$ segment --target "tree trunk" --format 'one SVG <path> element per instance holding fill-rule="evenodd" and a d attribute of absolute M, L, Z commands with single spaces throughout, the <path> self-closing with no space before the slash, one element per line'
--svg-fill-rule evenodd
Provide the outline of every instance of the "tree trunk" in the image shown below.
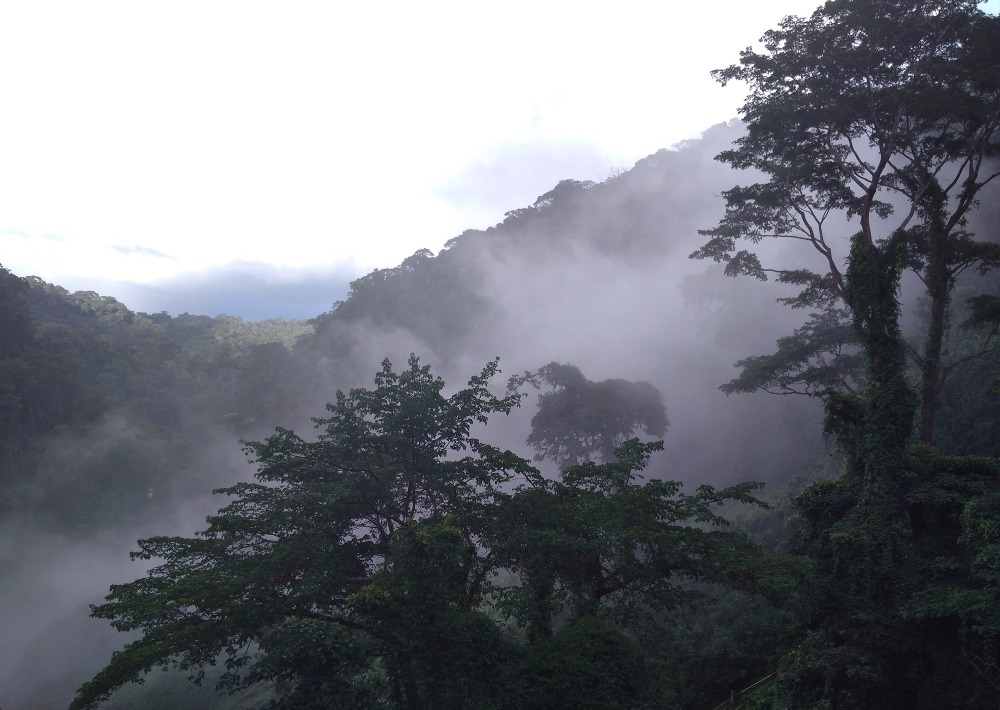
<path fill-rule="evenodd" d="M 852 311 L 855 329 L 864 354 L 867 383 L 861 401 L 860 421 L 850 425 L 854 432 L 839 443 L 849 451 L 854 474 L 862 477 L 865 496 L 883 497 L 894 485 L 893 479 L 899 471 L 901 461 L 905 456 L 917 406 L 916 398 L 906 378 L 907 361 L 899 325 L 898 291 L 899 287 L 901 236 L 880 249 L 871 248 L 857 235 L 848 266 L 845 299 Z M 839 425 L 835 422 L 829 422 L 836 429 Z"/>
<path fill-rule="evenodd" d="M 941 379 L 941 364 L 948 306 L 950 301 L 951 278 L 947 265 L 947 235 L 942 226 L 935 224 L 928 232 L 928 259 L 925 275 L 927 292 L 930 299 L 930 317 L 921 365 L 920 420 L 919 438 L 922 443 L 932 445 L 934 436 L 934 420 Z"/>
<path fill-rule="evenodd" d="M 552 602 L 551 598 L 554 590 L 555 576 L 549 571 L 540 571 L 527 574 L 526 582 L 531 592 L 533 605 L 527 631 L 529 643 L 534 643 L 539 640 L 551 637 L 553 632 L 552 625 Z"/>

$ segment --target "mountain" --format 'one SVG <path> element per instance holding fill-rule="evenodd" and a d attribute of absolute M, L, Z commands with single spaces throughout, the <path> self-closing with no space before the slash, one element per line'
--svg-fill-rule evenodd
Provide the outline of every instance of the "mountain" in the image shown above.
<path fill-rule="evenodd" d="M 573 363 L 593 379 L 645 380 L 662 391 L 670 420 L 665 453 L 655 460 L 649 475 L 717 485 L 753 479 L 780 485 L 824 461 L 816 402 L 755 396 L 726 398 L 716 388 L 733 376 L 732 363 L 749 353 L 766 351 L 801 319 L 773 302 L 782 292 L 724 277 L 716 266 L 687 259 L 700 242 L 697 230 L 715 224 L 723 207 L 717 195 L 735 181 L 731 170 L 712 160 L 742 129 L 720 124 L 695 141 L 655 153 L 601 184 L 566 180 L 490 229 L 465 231 L 437 254 L 421 249 L 395 268 L 377 270 L 353 282 L 348 297 L 308 322 L 137 313 L 110 296 L 78 292 L 4 272 L 0 284 L 0 436 L 1 626 L 12 631 L 0 656 L 2 707 L 32 707 L 65 697 L 94 670 L 104 651 L 88 652 L 86 638 L 57 638 L 85 601 L 98 601 L 109 581 L 136 574 L 119 568 L 133 539 L 154 534 L 189 533 L 221 503 L 209 491 L 250 476 L 238 439 L 259 438 L 280 424 L 306 433 L 337 390 L 368 384 L 383 357 L 402 364 L 414 352 L 450 384 L 498 355 L 506 375 L 534 369 L 552 361 Z M 514 415 L 490 429 L 495 441 L 525 454 L 532 398 Z M 45 599 L 31 591 L 59 568 L 76 570 L 74 579 Z M 41 659 L 55 643 L 80 649 L 75 659 L 61 659 L 58 673 Z M 87 633 L 99 647 L 111 643 L 90 625 Z"/>

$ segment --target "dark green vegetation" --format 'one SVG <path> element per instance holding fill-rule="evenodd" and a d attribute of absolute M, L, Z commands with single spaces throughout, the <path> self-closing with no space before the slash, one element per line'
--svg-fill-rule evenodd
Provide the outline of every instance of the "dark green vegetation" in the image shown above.
<path fill-rule="evenodd" d="M 663 437 L 668 425 L 660 393 L 649 383 L 613 379 L 597 382 L 588 381 L 576 366 L 552 362 L 536 371 L 511 378 L 508 389 L 514 391 L 528 383 L 539 389 L 544 383 L 553 389 L 539 396 L 527 443 L 535 449 L 538 460 L 552 460 L 562 468 L 595 458 L 608 462 L 614 460 L 616 449 L 639 428 L 652 437 Z"/>
<path fill-rule="evenodd" d="M 258 418 L 293 412 L 292 394 L 272 380 L 269 372 L 290 360 L 289 347 L 299 336 L 313 332 L 308 323 L 282 320 L 245 322 L 237 318 L 133 313 L 115 299 L 90 292 L 69 293 L 36 278 L 20 279 L 0 269 L 0 319 L 4 333 L 0 353 L 0 513 L 7 515 L 33 514 L 53 518 L 55 524 L 71 528 L 150 514 L 150 508 L 167 509 L 190 492 L 185 472 L 190 470 L 194 431 L 208 419 L 239 434 L 260 429 Z M 69 456 L 82 471 L 72 479 L 39 480 L 67 465 Z M 89 494 L 103 486 L 116 491 L 116 498 L 99 502 Z M 101 439 L 101 448 L 90 456 L 87 443 Z M 193 421 L 188 412 L 193 410 L 203 415 Z"/>
<path fill-rule="evenodd" d="M 735 691 L 757 684 L 745 703 L 760 708 L 981 708 L 1000 704 L 1000 396 L 997 151 L 1000 104 L 1000 28 L 970 2 L 910 3 L 831 1 L 809 19 L 790 18 L 717 78 L 749 83 L 743 127 L 721 126 L 674 152 L 661 151 L 600 185 L 567 180 L 489 230 L 465 232 L 436 256 L 426 250 L 356 281 L 347 300 L 308 323 L 132 313 L 116 300 L 0 273 L 0 580 L 2 624 L 16 656 L 0 647 L 0 686 L 24 685 L 3 707 L 64 707 L 84 680 L 75 704 L 83 707 L 138 675 L 148 682 L 114 692 L 106 707 L 717 707 Z M 80 576 L 60 545 L 94 566 L 88 601 L 115 585 L 95 615 L 127 631 L 127 638 L 83 644 L 98 626 L 73 634 L 81 599 L 48 597 Z M 141 540 L 137 556 L 147 573 L 102 566 L 90 548 L 118 550 L 110 540 Z M 414 359 L 398 373 L 387 363 L 371 383 L 372 363 L 420 352 L 454 391 Z M 515 378 L 504 396 L 493 364 L 456 389 L 498 352 Z M 45 614 L 53 630 L 21 631 L 21 623 L 60 603 L 65 608 Z M 250 481 L 233 444 L 245 439 L 258 476 Z M 710 398 L 736 359 L 740 372 L 722 391 L 743 396 Z M 312 437 L 308 419 L 340 390 Z M 185 692 L 185 677 L 205 670 L 204 686 Z M 719 274 L 771 278 L 776 289 Z M 205 502 L 207 490 L 221 486 L 226 502 Z M 771 399 L 760 390 L 812 395 Z M 129 645 L 104 668 L 110 646 Z M 824 417 L 829 446 L 816 437 Z"/>
<path fill-rule="evenodd" d="M 558 482 L 548 481 L 520 456 L 485 443 L 471 434 L 473 426 L 518 405 L 519 394 L 496 398 L 486 386 L 498 367 L 492 363 L 454 395 L 443 396 L 444 383 L 411 357 L 408 369 L 396 374 L 386 361 L 372 388 L 341 393 L 317 425 L 321 435 L 311 443 L 282 428 L 265 441 L 246 444 L 258 467 L 257 480 L 221 491 L 234 498 L 196 538 L 160 537 L 140 541 L 136 558 L 164 560 L 143 579 L 113 587 L 108 602 L 93 611 L 123 631 L 142 630 L 142 638 L 126 648 L 82 691 L 74 707 L 85 707 L 157 665 L 196 670 L 225 656 L 222 688 L 238 689 L 262 682 L 276 682 L 278 707 L 605 707 L 611 702 L 640 704 L 653 678 L 638 644 L 625 631 L 641 638 L 684 599 L 683 580 L 728 581 L 752 588 L 768 562 L 741 533 L 713 530 L 724 523 L 711 509 L 730 499 L 753 503 L 751 483 L 719 490 L 704 485 L 692 496 L 680 495 L 678 483 L 655 480 L 639 484 L 639 472 L 660 444 L 624 443 L 614 463 L 587 463 L 565 469 Z"/>
<path fill-rule="evenodd" d="M 800 293 L 784 300 L 794 307 L 817 308 L 807 327 L 780 341 L 777 355 L 743 360 L 744 373 L 726 389 L 808 388 L 825 403 L 826 425 L 844 459 L 840 476 L 805 487 L 792 502 L 800 520 L 788 550 L 814 563 L 812 606 L 800 640 L 784 658 L 766 704 L 781 707 L 939 708 L 991 706 L 1000 700 L 997 533 L 1000 462 L 953 446 L 951 456 L 934 450 L 947 376 L 959 363 L 989 352 L 996 326 L 995 295 L 971 297 L 968 326 L 988 329 L 980 344 L 950 357 L 946 336 L 958 277 L 969 269 L 990 270 L 1000 263 L 1000 245 L 976 239 L 968 224 L 986 186 L 998 176 L 996 160 L 1000 144 L 1000 19 L 979 13 L 974 2 L 828 2 L 809 19 L 789 18 L 764 37 L 764 51 L 744 50 L 739 64 L 717 72 L 720 81 L 745 80 L 751 91 L 743 110 L 748 133 L 719 158 L 739 168 L 755 168 L 765 180 L 726 191 L 727 213 L 697 256 L 726 261 L 727 271 L 802 286 Z M 738 247 L 742 238 L 759 244 L 764 237 L 799 240 L 818 255 L 822 270 L 765 267 L 758 254 Z M 927 309 L 921 323 L 905 334 L 900 322 L 900 278 L 907 269 L 918 275 Z M 831 247 L 830 237 L 845 229 L 854 235 L 844 263 Z"/>

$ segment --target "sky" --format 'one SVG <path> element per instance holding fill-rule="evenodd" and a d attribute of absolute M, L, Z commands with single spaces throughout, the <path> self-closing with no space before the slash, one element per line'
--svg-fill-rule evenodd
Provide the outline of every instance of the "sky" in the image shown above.
<path fill-rule="evenodd" d="M 435 250 L 468 228 L 489 228 L 510 210 L 529 205 L 561 179 L 603 180 L 612 172 L 737 116 L 744 89 L 716 85 L 708 71 L 730 64 L 785 14 L 810 14 L 818 0 L 717 0 L 711 3 L 601 2 L 337 2 L 44 2 L 0 3 L 0 264 L 19 275 L 35 275 L 73 290 L 94 290 L 117 297 L 135 310 L 311 318 L 345 296 L 349 281 L 374 269 L 392 267 L 420 248 Z"/>

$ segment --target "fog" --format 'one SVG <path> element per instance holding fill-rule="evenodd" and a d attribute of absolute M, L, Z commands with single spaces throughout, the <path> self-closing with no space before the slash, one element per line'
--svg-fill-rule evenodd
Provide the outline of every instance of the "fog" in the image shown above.
<path fill-rule="evenodd" d="M 71 448 L 65 435 L 53 440 L 36 474 L 46 489 L 30 509 L 3 522 L 0 582 L 0 707 L 9 710 L 63 706 L 127 639 L 87 616 L 87 604 L 100 602 L 110 584 L 136 578 L 147 568 L 127 560 L 136 538 L 162 534 L 190 534 L 204 527 L 204 517 L 226 502 L 210 490 L 252 476 L 237 442 L 241 436 L 260 437 L 279 423 L 305 434 L 337 389 L 370 385 L 383 357 L 402 368 L 412 351 L 456 390 L 497 355 L 504 375 L 494 383 L 499 394 L 508 376 L 555 361 L 576 364 L 590 380 L 617 378 L 648 381 L 661 391 L 670 421 L 663 452 L 655 457 L 646 475 L 683 480 L 688 491 L 702 483 L 721 485 L 753 479 L 778 489 L 825 457 L 817 401 L 802 397 L 724 396 L 717 387 L 737 375 L 732 363 L 748 355 L 770 352 L 776 338 L 793 330 L 807 314 L 784 309 L 774 298 L 789 294 L 777 285 L 724 277 L 719 265 L 687 258 L 703 242 L 696 230 L 716 225 L 724 205 L 719 196 L 737 177 L 711 158 L 729 144 L 740 128 L 723 125 L 710 130 L 703 139 L 643 159 L 635 168 L 599 184 L 565 183 L 494 228 L 463 233 L 437 256 L 425 254 L 381 280 L 398 291 L 381 301 L 367 300 L 359 287 L 350 301 L 316 321 L 316 334 L 294 348 L 295 371 L 270 372 L 272 385 L 285 389 L 291 404 L 239 431 L 193 406 L 178 413 L 176 429 L 152 434 L 125 411 L 103 420 Z M 46 511 L 65 509 L 77 483 L 102 465 L 110 451 L 127 452 L 124 460 L 142 469 L 141 489 L 126 494 L 128 477 L 108 500 L 74 500 L 84 524 L 65 525 Z M 530 457 L 525 441 L 536 395 L 529 391 L 522 408 L 507 418 L 494 419 L 483 438 Z M 181 284 L 175 301 L 194 313 L 214 310 L 183 300 L 194 295 L 224 307 L 227 298 L 243 297 L 245 286 L 223 279 L 216 294 L 207 282 Z M 313 293 L 318 279 L 311 277 L 301 283 L 289 282 L 264 293 Z M 155 468 L 180 446 L 187 447 L 186 466 Z M 344 298 L 332 276 L 322 287 L 327 305 Z M 147 486 L 151 471 L 159 485 Z"/>
<path fill-rule="evenodd" d="M 105 621 L 90 618 L 88 605 L 102 601 L 111 584 L 126 582 L 143 574 L 153 564 L 128 559 L 137 539 L 157 535 L 188 535 L 204 527 L 205 516 L 216 511 L 226 499 L 211 494 L 212 489 L 250 478 L 251 472 L 232 433 L 199 419 L 196 412 L 186 413 L 204 432 L 192 451 L 198 462 L 187 469 L 171 469 L 161 464 L 168 459 L 164 447 L 169 444 L 120 415 L 107 418 L 70 446 L 63 440 L 52 440 L 36 472 L 45 493 L 31 508 L 6 516 L 0 525 L 0 629 L 4 629 L 0 652 L 0 706 L 6 710 L 25 708 L 41 710 L 66 706 L 81 683 L 92 677 L 129 638 L 117 632 Z M 128 452 L 137 477 L 153 471 L 153 485 L 143 477 L 141 490 L 128 491 L 137 482 L 120 479 L 118 489 L 97 498 L 79 495 L 83 477 L 110 467 L 123 450 Z M 72 522 L 52 516 L 53 509 L 72 514 Z"/>

